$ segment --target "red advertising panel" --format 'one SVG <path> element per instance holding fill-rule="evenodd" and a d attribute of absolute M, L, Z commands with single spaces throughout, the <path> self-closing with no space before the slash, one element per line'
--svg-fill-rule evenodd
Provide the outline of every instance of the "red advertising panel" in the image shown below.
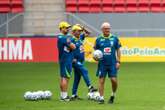
<path fill-rule="evenodd" d="M 0 62 L 57 62 L 58 60 L 57 40 L 56 38 L 0 38 Z"/>

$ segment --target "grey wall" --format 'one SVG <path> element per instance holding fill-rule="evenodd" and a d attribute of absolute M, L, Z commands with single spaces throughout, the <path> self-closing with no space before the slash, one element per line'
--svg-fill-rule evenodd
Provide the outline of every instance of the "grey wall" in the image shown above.
<path fill-rule="evenodd" d="M 18 14 L 14 14 L 8 13 L 10 14 L 0 14 L 0 37 L 4 37 L 8 35 L 5 34 L 9 33 L 7 34 L 22 34 L 23 30 L 23 15 L 18 15 L 20 16 L 14 17 Z M 7 22 L 7 18 L 10 22 L 8 23 Z M 11 18 L 15 17 L 14 18 L 14 19 Z M 5 24 L 5 25 L 2 24 L 6 23 Z M 7 25 L 8 24 L 8 28 Z M 13 20 L 10 20 L 11 19 Z"/>
<path fill-rule="evenodd" d="M 120 35 L 121 36 L 165 36 L 165 13 L 97 13 L 93 14 L 89 13 L 76 13 L 75 15 L 92 26 L 99 30 L 100 30 L 100 26 L 102 22 L 107 21 L 111 23 L 113 32 Z M 73 23 L 77 22 L 72 19 L 71 22 Z M 95 34 L 98 34 L 96 31 Z"/>
<path fill-rule="evenodd" d="M 3 23 L 7 21 L 7 14 L 0 14 L 0 37 L 5 35 L 6 33 L 6 25 L 4 25 L 2 26 Z"/>

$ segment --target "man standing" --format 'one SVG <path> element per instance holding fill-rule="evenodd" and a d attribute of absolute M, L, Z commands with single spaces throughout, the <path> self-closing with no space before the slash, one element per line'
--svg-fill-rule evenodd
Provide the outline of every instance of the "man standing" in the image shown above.
<path fill-rule="evenodd" d="M 67 93 L 68 85 L 72 70 L 73 53 L 73 51 L 76 47 L 75 46 L 71 41 L 69 36 L 68 35 L 69 29 L 71 26 L 70 24 L 64 21 L 59 24 L 59 28 L 61 33 L 58 36 L 58 45 L 59 57 L 60 73 L 61 78 L 60 81 L 61 97 L 61 101 L 69 101 L 70 99 Z"/>
<path fill-rule="evenodd" d="M 81 77 L 82 76 L 85 82 L 85 83 L 89 90 L 89 92 L 93 92 L 98 90 L 96 89 L 91 85 L 91 81 L 90 81 L 88 72 L 86 68 L 84 66 L 84 62 L 85 58 L 84 53 L 83 41 L 85 37 L 85 36 L 86 35 L 82 34 L 83 28 L 79 25 L 74 25 L 72 28 L 72 42 L 75 44 L 76 48 L 73 52 L 74 58 L 73 62 L 74 74 L 74 81 L 72 91 L 72 95 L 71 99 L 73 100 L 78 99 L 80 99 L 77 94 L 77 91 L 78 87 Z"/>
<path fill-rule="evenodd" d="M 108 76 L 110 79 L 112 86 L 112 93 L 108 102 L 109 103 L 113 103 L 114 101 L 115 96 L 118 84 L 117 79 L 117 70 L 119 69 L 120 65 L 120 60 L 121 54 L 120 49 L 121 45 L 119 39 L 114 35 L 110 33 L 111 26 L 110 25 L 108 22 L 105 22 L 101 25 L 102 33 L 96 40 L 96 42 L 94 48 L 102 51 L 103 54 L 103 58 L 99 60 L 97 72 L 97 76 L 99 77 L 99 89 L 100 97 L 98 101 L 100 104 L 104 103 L 104 85 L 106 76 L 108 73 Z"/>

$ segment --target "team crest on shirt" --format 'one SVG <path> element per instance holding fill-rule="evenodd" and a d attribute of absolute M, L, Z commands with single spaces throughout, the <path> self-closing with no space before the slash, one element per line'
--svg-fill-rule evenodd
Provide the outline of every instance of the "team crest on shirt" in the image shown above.
<path fill-rule="evenodd" d="M 114 44 L 114 42 L 112 41 L 110 41 L 110 45 L 113 46 Z"/>
<path fill-rule="evenodd" d="M 110 47 L 106 47 L 105 49 L 104 47 L 104 55 L 110 55 L 111 53 L 111 48 Z"/>

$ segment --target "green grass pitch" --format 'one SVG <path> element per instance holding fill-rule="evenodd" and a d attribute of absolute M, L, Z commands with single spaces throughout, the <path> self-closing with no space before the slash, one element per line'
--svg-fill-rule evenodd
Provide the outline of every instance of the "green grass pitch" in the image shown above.
<path fill-rule="evenodd" d="M 0 63 L 0 110 L 110 110 L 165 110 L 165 63 L 122 63 L 118 76 L 119 82 L 119 86 L 116 99 L 114 104 L 112 105 L 107 104 L 108 99 L 111 92 L 111 87 L 110 82 L 108 78 L 106 79 L 105 90 L 105 104 L 101 105 L 93 101 L 87 100 L 87 88 L 82 78 L 79 88 L 79 96 L 85 100 L 81 100 L 83 101 L 62 102 L 59 101 L 59 78 L 60 80 L 59 73 L 58 64 L 52 63 L 15 63 L 17 64 L 11 63 Z M 23 97 L 24 92 L 28 91 L 28 90 L 32 91 L 43 90 L 50 90 L 53 94 L 52 100 L 46 101 L 25 101 Z M 97 87 L 97 79 L 95 73 L 97 67 L 95 63 L 87 63 L 84 65 L 88 68 L 93 85 Z M 71 89 L 73 80 L 73 76 L 70 82 L 69 91 L 70 96 L 71 94 Z"/>

